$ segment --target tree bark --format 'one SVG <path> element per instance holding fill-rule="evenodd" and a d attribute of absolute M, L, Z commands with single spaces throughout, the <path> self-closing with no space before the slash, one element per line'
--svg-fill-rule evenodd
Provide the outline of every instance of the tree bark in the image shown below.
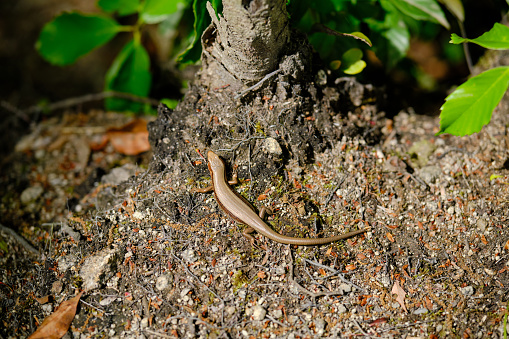
<path fill-rule="evenodd" d="M 282 57 L 286 51 L 290 38 L 288 15 L 286 9 L 286 0 L 223 0 L 223 16 L 217 17 L 211 5 L 207 2 L 207 8 L 212 19 L 212 23 L 202 35 L 202 45 L 203 49 L 202 60 L 203 68 L 200 76 L 201 84 L 209 88 L 217 88 L 228 86 L 235 91 L 256 83 L 269 73 L 277 69 Z"/>

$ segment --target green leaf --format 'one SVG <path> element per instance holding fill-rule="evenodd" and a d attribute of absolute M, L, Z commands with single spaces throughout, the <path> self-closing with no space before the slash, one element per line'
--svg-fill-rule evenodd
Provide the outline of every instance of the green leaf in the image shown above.
<path fill-rule="evenodd" d="M 358 74 L 366 67 L 366 63 L 361 59 L 363 55 L 363 51 L 357 48 L 352 48 L 344 53 L 342 58 L 343 72 L 350 75 Z"/>
<path fill-rule="evenodd" d="M 469 42 L 474 43 L 486 48 L 497 50 L 502 50 L 509 49 L 509 27 L 498 23 L 495 23 L 492 29 L 478 37 L 479 38 L 471 39 L 463 38 L 453 33 L 451 36 L 451 43 L 455 44 L 459 44 L 465 42 Z"/>
<path fill-rule="evenodd" d="M 464 16 L 465 16 L 464 12 L 464 8 L 462 3 L 461 0 L 441 0 L 441 1 L 447 8 L 460 22 L 464 22 Z"/>
<path fill-rule="evenodd" d="M 190 43 L 186 50 L 180 54 L 177 60 L 183 64 L 194 63 L 200 59 L 201 55 L 201 43 L 200 39 L 203 32 L 211 22 L 209 15 L 206 9 L 206 4 L 207 0 L 193 0 L 193 10 L 195 19 L 194 22 L 194 29 L 192 33 L 189 37 Z M 222 10 L 222 4 L 221 0 L 212 0 L 211 4 L 215 11 L 217 16 Z"/>
<path fill-rule="evenodd" d="M 369 38 L 361 32 L 343 33 L 329 27 L 321 23 L 315 23 L 312 28 L 312 31 L 325 33 L 331 35 L 342 37 L 346 36 L 349 37 L 359 40 L 363 42 L 372 48 L 372 44 Z"/>
<path fill-rule="evenodd" d="M 435 22 L 440 24 L 448 30 L 450 26 L 442 10 L 436 1 L 437 0 L 390 0 L 391 3 L 400 10 L 404 14 L 409 16 L 416 20 L 423 20 Z"/>
<path fill-rule="evenodd" d="M 161 103 L 165 104 L 168 108 L 173 109 L 175 109 L 177 105 L 180 101 L 178 100 L 166 98 L 160 99 Z"/>
<path fill-rule="evenodd" d="M 372 31 L 373 38 L 376 39 L 374 43 L 374 50 L 376 55 L 385 63 L 387 68 L 390 69 L 396 65 L 398 61 L 402 59 L 405 56 L 410 44 L 410 32 L 402 18 L 402 14 L 391 4 L 389 0 L 381 0 L 380 2 L 385 12 L 384 22 L 368 18 L 364 20 Z"/>
<path fill-rule="evenodd" d="M 179 6 L 185 6 L 186 0 L 146 0 L 142 9 L 140 12 L 141 20 L 146 23 L 153 24 L 161 22 L 167 18 L 170 14 L 174 13 L 178 10 Z"/>
<path fill-rule="evenodd" d="M 343 33 L 343 35 L 348 36 L 350 36 L 354 38 L 362 41 L 368 45 L 368 46 L 372 47 L 372 43 L 368 37 L 362 33 L 360 32 L 354 32 L 350 33 Z"/>
<path fill-rule="evenodd" d="M 501 175 L 492 174 L 489 179 L 490 181 L 498 178 L 504 177 L 505 176 Z"/>
<path fill-rule="evenodd" d="M 461 85 L 451 94 L 446 99 L 446 101 L 441 108 L 440 125 L 440 130 L 437 135 L 445 133 L 461 136 L 479 132 L 483 126 L 489 123 L 493 111 L 503 96 L 509 85 L 509 66 L 504 66 L 491 69 L 471 78 Z"/>
<path fill-rule="evenodd" d="M 354 63 L 350 65 L 347 69 L 346 69 L 342 71 L 346 74 L 353 75 L 361 73 L 362 71 L 366 66 L 366 62 L 363 60 L 359 60 Z"/>
<path fill-rule="evenodd" d="M 36 44 L 36 48 L 43 58 L 49 62 L 56 65 L 67 65 L 73 63 L 80 57 L 111 40 L 118 32 L 124 28 L 111 18 L 95 14 L 87 15 L 73 12 L 71 13 L 64 13 L 45 25 L 42 30 L 38 40 Z"/>
<path fill-rule="evenodd" d="M 145 97 L 149 94 L 151 80 L 150 65 L 150 60 L 147 52 L 143 46 L 134 41 L 130 41 L 122 50 L 113 62 L 106 75 L 105 90 L 109 90 L 133 94 L 139 96 Z M 134 103 L 127 100 L 115 98 L 110 98 L 106 100 L 106 106 L 107 110 L 126 111 L 126 110 L 136 112 L 140 110 L 143 105 L 139 103 Z"/>
<path fill-rule="evenodd" d="M 124 16 L 136 13 L 138 10 L 140 4 L 140 0 L 98 0 L 97 4 L 99 8 L 103 10 L 108 13 L 112 13 L 117 12 L 119 16 Z"/>

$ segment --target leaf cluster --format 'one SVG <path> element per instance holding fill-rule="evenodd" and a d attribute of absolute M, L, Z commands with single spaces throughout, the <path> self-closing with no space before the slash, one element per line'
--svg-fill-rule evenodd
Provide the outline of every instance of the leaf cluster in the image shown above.
<path fill-rule="evenodd" d="M 331 69 L 338 69 L 347 74 L 356 74 L 362 71 L 367 64 L 363 61 L 363 50 L 371 49 L 388 69 L 392 68 L 406 55 L 410 42 L 411 30 L 416 31 L 423 28 L 426 21 L 449 28 L 449 24 L 444 13 L 436 0 L 355 0 L 351 1 L 337 0 L 324 0 L 311 2 L 304 0 L 288 0 L 288 6 L 291 22 L 295 27 L 308 34 L 310 41 L 322 59 L 329 61 Z M 345 36 L 351 36 L 357 39 L 344 39 Z"/>
<path fill-rule="evenodd" d="M 127 93 L 142 97 L 148 96 L 152 81 L 150 60 L 148 52 L 141 42 L 142 31 L 145 25 L 152 24 L 166 24 L 176 28 L 180 22 L 184 18 L 183 14 L 186 9 L 192 9 L 194 13 L 194 23 L 193 28 L 185 39 L 187 46 L 179 57 L 180 63 L 189 63 L 198 60 L 201 52 L 200 39 L 201 33 L 211 21 L 205 11 L 205 0 L 98 0 L 97 5 L 104 13 L 87 14 L 78 12 L 65 12 L 59 15 L 43 27 L 36 45 L 37 50 L 43 58 L 54 65 L 65 66 L 73 63 L 79 58 L 110 41 L 118 34 L 122 32 L 129 32 L 132 36 L 113 61 L 105 77 L 104 91 L 113 91 Z M 109 98 L 105 100 L 106 109 L 111 110 L 139 112 L 145 108 L 140 104 L 125 99 Z M 136 22 L 132 25 L 122 25 L 116 19 L 136 15 Z M 217 10 L 220 6 L 220 0 L 214 0 L 213 5 Z"/>
<path fill-rule="evenodd" d="M 486 71 L 469 79 L 461 85 L 445 99 L 446 101 L 441 108 L 440 123 L 440 129 L 437 135 L 447 133 L 459 136 L 467 135 L 479 132 L 483 126 L 489 123 L 491 119 L 493 111 L 501 100 L 509 85 L 509 66 L 501 66 Z M 492 29 L 475 39 L 462 38 L 455 34 L 451 34 L 451 43 L 456 44 L 464 43 L 468 42 L 477 44 L 488 49 L 501 50 L 509 49 L 509 27 L 496 22 Z"/>

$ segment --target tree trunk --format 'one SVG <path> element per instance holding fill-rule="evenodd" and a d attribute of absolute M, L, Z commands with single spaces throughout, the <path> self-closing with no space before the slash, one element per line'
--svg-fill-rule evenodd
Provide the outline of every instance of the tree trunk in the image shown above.
<path fill-rule="evenodd" d="M 203 34 L 202 39 L 203 52 L 202 57 L 203 69 L 200 75 L 201 84 L 209 88 L 217 88 L 229 85 L 231 89 L 236 90 L 255 84 L 271 72 L 277 69 L 281 58 L 287 50 L 290 39 L 288 16 L 286 9 L 286 0 L 223 0 L 223 16 L 217 17 L 211 5 L 207 2 L 207 8 L 212 19 L 212 23 Z"/>
<path fill-rule="evenodd" d="M 213 21 L 202 35 L 202 68 L 180 104 L 173 110 L 160 106 L 158 120 L 149 125 L 149 135 L 154 154 L 154 165 L 165 165 L 158 168 L 173 168 L 176 177 L 185 176 L 199 177 L 209 172 L 196 151 L 215 150 L 230 163 L 238 164 L 239 178 L 254 177 L 259 182 L 269 182 L 275 174 L 284 175 L 283 169 L 290 164 L 312 164 L 316 154 L 320 154 L 345 137 L 357 135 L 367 130 L 366 135 L 375 133 L 371 116 L 377 109 L 372 109 L 361 118 L 343 119 L 349 115 L 356 116 L 367 110 L 365 102 L 374 102 L 371 89 L 350 78 L 335 79 L 330 72 L 312 67 L 321 65 L 312 61 L 312 50 L 305 36 L 290 29 L 285 0 L 223 0 L 223 15 L 218 18 L 211 5 L 206 4 Z M 200 166 L 189 165 L 200 162 Z M 266 188 L 261 186 L 252 191 Z"/>

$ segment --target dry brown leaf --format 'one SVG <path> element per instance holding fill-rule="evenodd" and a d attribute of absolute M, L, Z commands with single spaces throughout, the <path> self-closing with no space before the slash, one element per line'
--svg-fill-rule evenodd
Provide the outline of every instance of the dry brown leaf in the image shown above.
<path fill-rule="evenodd" d="M 387 231 L 386 235 L 389 241 L 394 242 L 395 242 L 395 240 L 392 234 L 388 232 Z"/>
<path fill-rule="evenodd" d="M 424 230 L 424 227 L 422 222 L 420 221 L 419 220 L 417 224 L 418 226 L 421 230 Z"/>
<path fill-rule="evenodd" d="M 389 320 L 389 318 L 383 317 L 381 318 L 379 318 L 373 321 L 369 324 L 370 327 L 377 326 L 377 327 L 381 325 L 382 324 L 387 323 Z"/>
<path fill-rule="evenodd" d="M 429 297 L 427 296 L 425 296 L 425 305 L 427 309 L 431 311 L 433 309 L 433 305 Z"/>
<path fill-rule="evenodd" d="M 150 150 L 150 145 L 148 140 L 147 121 L 143 119 L 136 119 L 120 128 L 110 128 L 106 133 L 115 150 L 120 153 L 127 155 L 136 155 Z"/>
<path fill-rule="evenodd" d="M 350 271 L 352 271 L 356 269 L 356 266 L 354 264 L 350 264 L 345 266 L 345 270 Z"/>
<path fill-rule="evenodd" d="M 53 299 L 53 297 L 51 295 L 47 295 L 39 298 L 35 297 L 35 300 L 40 304 L 45 304 L 49 302 L 49 301 Z"/>
<path fill-rule="evenodd" d="M 392 294 L 396 294 L 397 296 L 396 300 L 401 306 L 406 313 L 408 313 L 408 310 L 406 309 L 405 302 L 405 297 L 406 293 L 404 289 L 400 286 L 398 281 L 396 280 L 391 291 Z"/>
<path fill-rule="evenodd" d="M 330 256 L 332 252 L 332 247 L 329 247 L 325 254 L 325 256 Z"/>
<path fill-rule="evenodd" d="M 84 291 L 83 291 L 71 299 L 68 300 L 61 303 L 57 310 L 47 317 L 39 327 L 28 339 L 40 339 L 44 338 L 49 339 L 58 339 L 63 337 L 67 332 L 75 316 L 77 306 Z"/>
<path fill-rule="evenodd" d="M 486 238 L 485 235 L 481 235 L 481 240 L 485 246 L 486 244 L 487 246 L 488 242 Z"/>

